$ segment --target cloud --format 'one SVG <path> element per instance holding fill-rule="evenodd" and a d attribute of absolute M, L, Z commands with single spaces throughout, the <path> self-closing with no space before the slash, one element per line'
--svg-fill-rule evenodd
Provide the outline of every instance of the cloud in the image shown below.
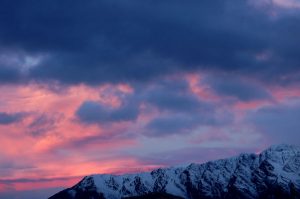
<path fill-rule="evenodd" d="M 25 116 L 24 113 L 12 113 L 0 112 L 0 125 L 6 125 L 14 123 L 21 121 L 24 117 Z"/>
<path fill-rule="evenodd" d="M 20 178 L 30 178 L 34 176 L 52 177 L 55 171 L 57 176 L 85 175 L 89 173 L 110 172 L 112 167 L 123 165 L 120 170 L 126 171 L 127 163 L 136 167 L 137 163 L 135 159 L 121 156 L 132 148 L 133 154 L 145 154 L 149 151 L 158 150 L 156 157 L 171 155 L 169 160 L 160 163 L 180 163 L 184 161 L 196 161 L 198 153 L 205 160 L 207 155 L 213 158 L 221 154 L 230 155 L 225 149 L 211 153 L 202 148 L 184 149 L 181 154 L 179 149 L 195 145 L 228 146 L 233 144 L 246 146 L 264 143 L 269 138 L 271 143 L 280 142 L 297 143 L 299 126 L 297 122 L 299 106 L 281 102 L 289 97 L 295 97 L 297 89 L 290 87 L 299 85 L 300 79 L 300 25 L 300 14 L 293 9 L 295 4 L 284 4 L 283 1 L 276 0 L 285 9 L 273 11 L 273 4 L 259 10 L 248 1 L 198 0 L 185 1 L 175 0 L 152 1 L 90 0 L 84 3 L 78 0 L 48 0 L 41 1 L 31 0 L 2 0 L 0 10 L 0 86 L 1 93 L 0 104 L 3 112 L 0 112 L 0 124 L 1 132 L 11 132 L 0 134 L 2 153 L 10 158 L 1 162 L 2 175 Z M 31 164 L 37 168 L 22 172 L 22 166 L 30 166 Z M 236 139 L 221 139 L 224 132 Z M 34 185 L 24 182 L 30 188 L 42 185 L 38 182 Z M 19 113 L 31 113 L 25 119 Z M 63 114 L 63 119 L 55 115 L 57 111 Z M 154 159 L 147 163 L 159 163 L 160 160 Z M 243 116 L 251 109 L 258 110 Z M 22 157 L 26 157 L 27 162 L 22 163 Z M 162 152 L 175 149 L 174 153 Z M 273 106 L 263 108 L 267 103 Z M 210 127 L 217 131 L 207 131 Z M 140 164 L 141 168 L 145 168 L 145 164 Z M 153 148 L 155 144 L 160 146 Z"/>
<path fill-rule="evenodd" d="M 57 124 L 63 117 L 63 115 L 55 113 L 53 114 L 48 114 L 48 115 L 44 113 L 45 114 L 38 114 L 28 126 L 29 127 L 27 127 L 30 134 L 34 136 L 43 136 L 50 131 L 56 128 Z"/>
<path fill-rule="evenodd" d="M 86 101 L 81 104 L 81 105 L 76 112 L 76 114 L 80 120 L 81 121 L 87 123 L 99 123 L 112 122 L 131 121 L 135 120 L 137 117 L 139 112 L 138 107 L 136 104 L 126 104 L 122 105 L 119 107 L 115 108 L 107 106 L 104 105 L 98 102 L 92 101 Z"/>
<path fill-rule="evenodd" d="M 300 104 L 298 100 L 298 103 L 286 103 L 280 104 L 264 107 L 254 112 L 250 112 L 247 119 L 255 125 L 258 131 L 265 135 L 274 143 L 287 143 L 300 144 L 299 139 L 300 141 L 300 136 L 299 132 L 300 126 L 298 119 L 300 116 Z"/>
<path fill-rule="evenodd" d="M 192 163 L 205 163 L 205 162 L 238 155 L 243 152 L 254 153 L 252 152 L 257 151 L 257 148 L 249 147 L 239 147 L 241 148 L 233 147 L 207 147 L 195 146 L 193 147 L 186 147 L 179 149 L 166 151 L 164 152 L 148 154 L 140 157 L 139 156 L 140 160 L 146 164 L 157 164 L 169 166 L 180 165 L 188 165 Z"/>
<path fill-rule="evenodd" d="M 218 122 L 214 116 L 214 114 L 202 112 L 201 112 L 194 115 L 178 114 L 174 114 L 163 116 L 157 117 L 150 121 L 145 127 L 144 131 L 144 135 L 151 137 L 162 137 L 172 135 L 184 135 L 191 134 L 196 128 L 196 127 L 208 125 L 217 125 Z"/>
<path fill-rule="evenodd" d="M 189 91 L 188 85 L 186 81 L 180 78 L 177 78 L 172 80 L 161 80 L 157 82 L 148 88 L 140 92 L 141 93 L 139 98 L 145 102 L 159 109 L 159 110 L 163 110 L 175 112 L 187 112 L 191 113 L 203 109 L 210 109 L 209 104 L 203 102 L 195 95 Z"/>
<path fill-rule="evenodd" d="M 272 0 L 268 2 L 271 3 L 275 5 L 283 8 L 292 9 L 300 9 L 300 5 L 299 1 L 295 0 Z"/>
<path fill-rule="evenodd" d="M 182 135 L 190 133 L 199 126 L 212 125 L 220 126 L 228 124 L 233 121 L 234 115 L 223 107 L 224 105 L 220 103 L 215 104 L 205 101 L 203 101 L 190 90 L 187 80 L 181 77 L 174 77 L 169 79 L 163 79 L 153 82 L 146 86 L 144 84 L 142 87 L 136 86 L 135 88 L 135 92 L 128 95 L 123 95 L 113 94 L 119 97 L 122 102 L 120 106 L 114 107 L 95 101 L 85 101 L 79 106 L 75 114 L 81 122 L 88 124 L 116 124 L 123 121 L 133 121 L 131 130 L 138 131 L 147 136 L 152 137 L 166 136 L 175 134 Z M 117 133 L 120 134 L 128 135 L 126 130 L 122 132 Z M 99 136 L 100 140 L 105 137 Z M 153 115 L 151 116 L 147 118 L 147 115 Z"/>
<path fill-rule="evenodd" d="M 0 169 L 3 170 L 13 170 L 11 169 L 20 170 L 31 169 L 35 167 L 32 165 L 27 164 L 23 164 L 19 162 L 7 159 L 8 160 L 3 160 L 3 156 L 2 159 L 0 163 Z M 0 175 L 0 176 L 4 177 L 2 176 L 8 176 L 7 173 L 3 175 Z"/>
<path fill-rule="evenodd" d="M 18 70 L 11 68 L 4 67 L 0 65 L 0 83 L 14 83 L 19 82 L 20 78 L 20 76 Z"/>
<path fill-rule="evenodd" d="M 148 86 L 144 85 L 142 87 L 136 86 L 136 91 L 130 95 L 117 93 L 111 93 L 110 97 L 117 97 L 121 101 L 121 105 L 117 107 L 113 107 L 96 101 L 84 101 L 77 110 L 76 114 L 80 120 L 86 123 L 100 123 L 109 122 L 132 121 L 136 120 L 140 112 L 139 108 L 142 103 L 148 107 L 156 108 L 160 111 L 164 111 L 176 113 L 187 112 L 194 112 L 203 109 L 210 109 L 210 105 L 200 101 L 194 94 L 190 92 L 186 81 L 180 78 L 176 78 L 176 80 L 172 80 L 160 79 L 159 81 L 149 84 Z"/>
<path fill-rule="evenodd" d="M 13 2 L 9 1 L 4 1 L 0 9 L 1 16 L 0 25 L 0 41 L 3 51 L 15 50 L 31 56 L 31 60 L 36 60 L 42 55 L 47 55 L 47 59 L 40 59 L 36 66 L 29 68 L 24 78 L 28 80 L 46 81 L 53 80 L 68 84 L 76 84 L 80 83 L 95 84 L 106 82 L 147 81 L 157 77 L 180 71 L 187 72 L 198 70 L 233 72 L 255 76 L 265 81 L 273 81 L 289 82 L 282 77 L 299 71 L 299 37 L 300 29 L 297 25 L 300 20 L 299 14 L 295 13 L 282 15 L 275 20 L 262 11 L 255 8 L 246 1 L 237 2 L 233 1 L 194 1 L 185 2 L 168 0 L 154 3 L 135 0 L 130 2 L 100 0 L 93 0 L 83 4 L 79 0 L 62 2 L 47 0 L 42 3 L 31 0 L 25 3 L 17 0 Z M 1 81 L 10 82 L 19 80 L 19 69 L 1 68 L 0 73 Z M 257 55 L 265 51 L 270 51 L 270 59 L 257 59 Z"/>
<path fill-rule="evenodd" d="M 192 133 L 200 127 L 209 126 L 216 126 L 221 127 L 232 123 L 234 118 L 233 114 L 229 112 L 223 111 L 216 112 L 215 108 L 211 108 L 213 109 L 204 110 L 191 113 L 192 114 L 173 113 L 155 117 L 145 126 L 143 134 L 150 137 L 163 137 L 173 135 L 187 135 Z M 226 117 L 223 116 L 226 114 Z"/>
<path fill-rule="evenodd" d="M 146 127 L 147 129 L 145 135 L 150 136 L 163 136 L 175 134 L 186 133 L 191 133 L 192 129 L 196 127 L 195 126 L 199 125 L 197 119 L 189 117 L 181 116 L 182 115 L 178 116 L 160 117 L 154 119 L 148 123 Z"/>
<path fill-rule="evenodd" d="M 217 75 L 215 76 L 211 76 L 207 78 L 204 81 L 204 83 L 207 83 L 215 93 L 221 96 L 224 96 L 233 97 L 238 100 L 246 102 L 256 100 L 268 100 L 272 99 L 272 97 L 270 93 L 266 90 L 264 86 L 250 81 L 248 80 L 233 76 L 227 76 Z"/>
<path fill-rule="evenodd" d="M 48 178 L 40 178 L 36 179 L 32 178 L 25 178 L 9 179 L 2 179 L 1 178 L 0 183 L 28 183 L 39 182 L 43 182 L 60 181 L 67 180 L 71 179 L 78 178 L 78 176 L 74 176 L 72 177 L 64 177 Z"/>
<path fill-rule="evenodd" d="M 47 198 L 64 189 L 62 188 L 49 188 L 47 189 L 41 189 L 25 191 L 10 191 L 0 192 L 0 198 L 3 199 L 21 199 L 19 198 L 26 199 L 34 199 Z"/>

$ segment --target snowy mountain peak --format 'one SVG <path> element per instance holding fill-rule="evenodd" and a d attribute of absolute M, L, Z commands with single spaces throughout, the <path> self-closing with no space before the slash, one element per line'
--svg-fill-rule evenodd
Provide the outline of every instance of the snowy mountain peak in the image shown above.
<path fill-rule="evenodd" d="M 49 198 L 51 199 L 117 199 L 136 196 L 142 196 L 151 193 L 168 193 L 183 198 L 194 199 L 205 198 L 245 198 L 249 199 L 260 198 L 300 198 L 300 148 L 295 146 L 287 145 L 277 145 L 269 148 L 258 155 L 254 154 L 243 154 L 231 158 L 212 161 L 202 164 L 197 164 L 193 163 L 185 167 L 160 168 L 149 172 L 121 175 L 92 175 L 86 177 L 76 185 Z"/>

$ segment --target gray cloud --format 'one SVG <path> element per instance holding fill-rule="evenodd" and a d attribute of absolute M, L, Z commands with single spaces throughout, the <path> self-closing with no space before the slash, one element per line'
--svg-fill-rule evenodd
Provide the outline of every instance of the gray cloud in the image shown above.
<path fill-rule="evenodd" d="M 288 105 L 280 104 L 262 108 L 257 111 L 253 112 L 249 114 L 247 119 L 255 125 L 259 131 L 269 137 L 272 143 L 287 143 L 300 144 L 300 136 L 299 132 L 300 126 L 299 120 L 300 116 L 300 103 L 292 105 Z"/>
<path fill-rule="evenodd" d="M 6 125 L 18 122 L 22 120 L 24 118 L 25 114 L 23 113 L 12 113 L 0 112 L 0 125 Z"/>
<path fill-rule="evenodd" d="M 233 113 L 222 110 L 217 113 L 216 110 L 217 104 L 216 107 L 210 107 L 210 109 L 204 110 L 199 110 L 188 114 L 184 113 L 177 112 L 159 116 L 151 120 L 144 128 L 143 133 L 145 136 L 154 137 L 163 137 L 171 135 L 186 135 L 191 133 L 199 127 L 204 126 L 221 126 L 225 126 L 232 123 L 234 117 Z"/>
<path fill-rule="evenodd" d="M 123 103 L 120 107 L 116 108 L 110 107 L 94 101 L 84 101 L 75 113 L 81 122 L 89 124 L 102 123 L 109 123 L 125 121 L 135 121 L 141 111 L 146 111 L 156 109 L 160 112 L 160 115 L 156 116 L 140 130 L 142 134 L 152 137 L 167 136 L 177 134 L 183 135 L 187 133 L 191 133 L 197 127 L 205 125 L 212 126 L 210 125 L 220 126 L 228 124 L 233 121 L 234 114 L 222 108 L 223 104 L 216 104 L 202 101 L 201 99 L 191 92 L 185 79 L 177 78 L 174 79 L 165 79 L 153 82 L 147 86 L 139 87 L 136 88 L 133 94 L 126 96 L 119 96 Z M 138 110 L 141 104 L 146 105 L 145 109 Z M 113 134 L 108 137 L 116 136 Z"/>
<path fill-rule="evenodd" d="M 120 107 L 116 108 L 111 107 L 102 105 L 101 103 L 93 101 L 85 101 L 78 109 L 76 113 L 77 116 L 79 117 L 80 121 L 87 123 L 96 123 L 113 122 L 128 121 L 132 121 L 136 119 L 138 115 L 139 111 L 138 109 L 138 105 L 134 104 L 124 104 Z"/>
<path fill-rule="evenodd" d="M 26 199 L 36 199 L 47 198 L 64 189 L 62 188 L 50 188 L 46 189 L 41 189 L 26 191 L 9 191 L 1 192 L 0 194 L 0 198 L 3 199 L 21 199 L 19 198 Z"/>
<path fill-rule="evenodd" d="M 148 89 L 144 89 L 141 94 L 139 98 L 144 101 L 156 107 L 160 110 L 163 110 L 177 112 L 187 112 L 191 113 L 199 111 L 202 109 L 209 109 L 211 108 L 209 104 L 201 101 L 198 97 L 189 91 L 188 85 L 186 81 L 179 79 L 174 80 L 161 80 L 157 82 L 151 87 Z"/>
<path fill-rule="evenodd" d="M 0 83 L 14 83 L 19 82 L 20 78 L 19 71 L 17 71 L 17 70 L 13 68 L 1 67 L 1 64 L 0 67 Z"/>
<path fill-rule="evenodd" d="M 223 96 L 230 96 L 242 101 L 263 100 L 271 100 L 272 98 L 271 94 L 265 89 L 263 85 L 260 85 L 235 76 L 224 76 L 220 75 L 218 76 L 211 76 L 207 78 L 207 79 L 203 81 L 208 84 L 213 90 L 217 94 Z"/>
<path fill-rule="evenodd" d="M 171 151 L 167 151 L 158 153 L 150 154 L 140 157 L 140 160 L 145 163 L 171 166 L 178 165 L 196 163 L 204 163 L 208 161 L 235 156 L 245 152 L 252 153 L 258 150 L 257 148 L 241 147 L 242 148 L 228 147 L 212 148 L 206 147 L 191 147 L 187 148 L 183 148 Z"/>
<path fill-rule="evenodd" d="M 33 136 L 43 136 L 56 128 L 57 124 L 63 117 L 63 115 L 57 113 L 53 114 L 49 115 L 51 114 L 42 113 L 44 114 L 38 114 L 33 117 L 35 117 L 33 121 L 28 125 L 28 132 Z"/>
<path fill-rule="evenodd" d="M 191 133 L 192 130 L 197 126 L 201 124 L 201 120 L 198 120 L 198 118 L 196 118 L 184 115 L 173 115 L 171 116 L 159 117 L 154 119 L 147 124 L 146 126 L 146 130 L 144 134 L 147 136 L 154 137 L 161 137 L 174 134 L 184 134 Z"/>

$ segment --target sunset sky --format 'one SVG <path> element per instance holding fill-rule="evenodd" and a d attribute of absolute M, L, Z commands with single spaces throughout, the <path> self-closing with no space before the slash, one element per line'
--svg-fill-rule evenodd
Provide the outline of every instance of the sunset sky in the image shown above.
<path fill-rule="evenodd" d="M 90 0 L 86 1 L 72 0 L 0 0 L 0 199 L 29 199 L 46 198 L 62 188 L 73 185 L 86 175 L 97 173 L 110 173 L 119 174 L 128 172 L 147 171 L 154 168 L 175 165 L 185 165 L 192 162 L 200 163 L 211 160 L 233 156 L 243 152 L 258 153 L 270 145 L 283 143 L 300 145 L 300 0 L 192 0 L 188 1 L 172 0 Z"/>

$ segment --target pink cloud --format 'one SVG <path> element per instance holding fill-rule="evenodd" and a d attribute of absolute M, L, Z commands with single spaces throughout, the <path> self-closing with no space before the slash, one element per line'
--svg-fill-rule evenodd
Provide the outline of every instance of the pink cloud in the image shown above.
<path fill-rule="evenodd" d="M 287 8 L 300 9 L 300 2 L 297 0 L 272 0 L 272 3 L 276 5 L 277 6 L 284 8 Z"/>
<path fill-rule="evenodd" d="M 191 92 L 198 96 L 200 99 L 212 102 L 213 101 L 219 101 L 220 99 L 220 97 L 214 94 L 211 90 L 209 86 L 202 83 L 201 82 L 202 79 L 204 75 L 196 74 L 187 74 L 186 76 Z"/>
<path fill-rule="evenodd" d="M 139 113 L 135 121 L 114 122 L 107 124 L 82 124 L 74 114 L 80 105 L 85 101 L 94 101 L 102 105 L 117 108 L 121 106 L 123 101 L 127 96 L 142 97 L 129 84 L 108 84 L 92 87 L 84 85 L 71 86 L 62 92 L 54 92 L 36 84 L 29 84 L 25 86 L 12 85 L 8 86 L 0 86 L 0 92 L 6 94 L 0 96 L 0 110 L 7 113 L 15 113 L 20 112 L 25 114 L 23 119 L 12 124 L 0 125 L 0 146 L 5 149 L 0 152 L 0 157 L 5 157 L 6 161 L 13 166 L 1 170 L 8 174 L 9 180 L 15 180 L 23 178 L 37 180 L 30 182 L 11 182 L 10 187 L 20 190 L 27 190 L 33 187 L 44 188 L 63 185 L 68 186 L 73 184 L 82 176 L 94 173 L 120 173 L 150 170 L 165 165 L 141 160 L 137 154 L 148 150 L 138 139 L 150 139 L 140 135 L 149 122 L 162 116 L 175 117 L 168 111 L 163 111 L 154 104 L 141 100 L 138 105 Z M 212 104 L 217 107 L 214 111 L 216 120 L 223 120 L 234 115 L 233 121 L 225 124 L 221 123 L 213 127 L 206 127 L 199 130 L 195 127 L 192 132 L 180 137 L 180 147 L 186 147 L 190 145 L 209 145 L 219 147 L 232 147 L 242 144 L 248 147 L 258 146 L 257 139 L 262 145 L 266 145 L 264 134 L 245 122 L 245 116 L 249 111 L 258 109 L 272 103 L 285 101 L 292 98 L 300 98 L 300 93 L 298 87 L 268 87 L 260 85 L 269 90 L 274 100 L 251 100 L 247 101 L 235 100 L 227 100 L 213 92 L 211 87 L 204 82 L 205 74 L 189 74 L 169 78 L 173 81 L 182 81 L 188 85 L 183 94 L 197 96 L 199 100 Z M 169 148 L 165 146 L 160 149 L 160 145 L 163 141 L 157 140 L 157 150 L 163 152 Z M 38 182 L 41 177 L 54 180 Z M 4 164 L 4 158 L 0 162 Z M 129 150 L 132 154 L 128 155 Z M 157 86 L 153 83 L 153 87 Z"/>
<path fill-rule="evenodd" d="M 9 86 L 0 86 L 0 92 L 6 94 L 0 96 L 0 101 L 1 111 L 9 113 L 19 112 L 23 112 L 27 114 L 23 120 L 10 125 L 0 125 L 0 144 L 3 149 L 1 157 L 5 156 L 19 164 L 30 162 L 33 168 L 16 169 L 8 168 L 11 172 L 10 179 L 28 178 L 33 179 L 37 179 L 41 177 L 50 178 L 80 176 L 87 175 L 93 173 L 115 172 L 117 170 L 127 170 L 137 164 L 134 159 L 121 159 L 117 156 L 107 160 L 103 159 L 102 150 L 104 154 L 110 151 L 111 156 L 114 156 L 114 151 L 120 148 L 131 146 L 135 144 L 134 140 L 124 137 L 117 137 L 113 139 L 109 139 L 110 136 L 114 136 L 115 132 L 121 132 L 126 130 L 129 124 L 127 123 L 117 123 L 107 127 L 103 127 L 99 125 L 84 125 L 79 123 L 74 116 L 74 113 L 83 101 L 88 100 L 94 100 L 112 107 L 116 107 L 120 105 L 121 101 L 120 95 L 126 95 L 135 92 L 128 84 L 109 85 L 105 85 L 97 87 L 88 87 L 84 85 L 73 86 L 66 89 L 64 93 L 54 92 L 35 84 L 31 84 L 24 86 L 11 85 Z M 40 188 L 50 187 L 60 185 L 69 185 L 75 182 L 78 178 L 75 180 L 55 180 L 50 182 L 12 183 L 13 187 L 18 190 L 29 189 L 33 187 Z M 100 152 L 98 156 L 101 160 L 95 162 L 92 158 L 85 155 L 91 153 L 96 154 L 97 150 Z M 43 129 L 43 134 L 39 135 L 33 135 L 30 131 Z M 90 142 L 78 148 L 75 143 L 84 142 L 85 139 Z M 89 139 L 94 137 L 103 137 L 104 141 Z M 126 165 L 121 168 L 120 165 Z"/>

